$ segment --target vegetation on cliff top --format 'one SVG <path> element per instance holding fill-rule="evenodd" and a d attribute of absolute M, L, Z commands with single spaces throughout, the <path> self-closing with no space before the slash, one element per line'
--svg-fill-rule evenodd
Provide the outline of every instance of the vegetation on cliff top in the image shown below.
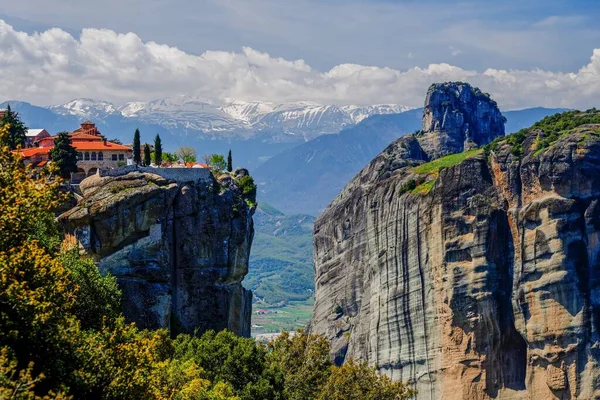
<path fill-rule="evenodd" d="M 578 127 L 588 124 L 600 124 L 600 111 L 594 108 L 586 111 L 573 110 L 548 116 L 533 124 L 531 127 L 522 129 L 517 132 L 505 137 L 498 138 L 491 143 L 485 146 L 486 153 L 493 151 L 498 151 L 502 143 L 506 143 L 512 146 L 511 151 L 512 155 L 521 156 L 523 153 L 523 143 L 529 133 L 535 130 L 538 130 L 544 133 L 536 138 L 535 149 L 538 152 L 549 147 L 563 135 Z"/>
<path fill-rule="evenodd" d="M 428 179 L 424 180 L 420 180 L 418 184 L 416 183 L 412 185 L 408 190 L 416 194 L 426 194 L 430 192 L 434 185 L 439 173 L 442 169 L 452 167 L 461 163 L 466 160 L 483 153 L 483 149 L 473 149 L 461 153 L 451 154 L 420 165 L 412 169 L 411 172 L 421 175 L 427 175 Z"/>
<path fill-rule="evenodd" d="M 150 399 L 324 399 L 358 398 L 365 399 L 405 399 L 412 394 L 403 384 L 376 375 L 367 365 L 350 362 L 342 368 L 333 367 L 329 359 L 329 347 L 324 338 L 300 332 L 293 336 L 284 335 L 267 345 L 256 344 L 252 339 L 240 338 L 228 332 L 207 332 L 201 337 L 181 335 L 172 340 L 166 330 L 146 331 L 126 323 L 117 311 L 120 294 L 113 278 L 100 276 L 93 262 L 79 257 L 72 237 L 62 241 L 51 212 L 62 201 L 59 190 L 60 180 L 42 172 L 38 178 L 6 144 L 0 150 L 0 398 L 37 399 L 47 398 Z M 8 133 L 6 128 L 0 128 L 0 143 Z"/>

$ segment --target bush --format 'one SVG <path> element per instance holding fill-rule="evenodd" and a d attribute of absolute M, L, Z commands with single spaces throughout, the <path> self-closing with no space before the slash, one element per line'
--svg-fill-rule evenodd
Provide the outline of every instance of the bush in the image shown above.
<path fill-rule="evenodd" d="M 92 260 L 80 258 L 76 248 L 69 251 L 61 256 L 62 263 L 71 273 L 71 279 L 77 290 L 77 297 L 72 310 L 75 316 L 79 319 L 81 328 L 86 329 L 94 329 L 98 330 L 102 328 L 105 318 L 109 321 L 114 320 L 120 316 L 120 311 L 121 293 L 117 285 L 116 279 L 110 275 L 103 277 L 99 272 L 95 264 Z"/>

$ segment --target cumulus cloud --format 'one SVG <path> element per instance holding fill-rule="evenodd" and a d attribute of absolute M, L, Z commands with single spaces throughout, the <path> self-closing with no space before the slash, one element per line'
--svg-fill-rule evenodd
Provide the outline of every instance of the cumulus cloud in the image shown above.
<path fill-rule="evenodd" d="M 332 104 L 358 104 L 397 103 L 412 106 L 421 106 L 426 89 L 431 83 L 452 80 L 468 81 L 492 95 L 504 110 L 535 106 L 586 108 L 597 105 L 600 94 L 600 49 L 595 49 L 588 64 L 573 72 L 557 72 L 541 70 L 505 70 L 490 68 L 484 71 L 470 70 L 444 63 L 431 64 L 425 68 L 416 67 L 401 71 L 392 68 L 347 64 L 338 65 L 327 71 L 316 70 L 303 60 L 286 60 L 246 47 L 237 52 L 209 51 L 199 55 L 190 54 L 168 45 L 144 41 L 134 33 L 120 34 L 110 30 L 84 29 L 79 38 L 57 28 L 31 34 L 18 31 L 0 19 L 0 100 L 17 99 L 45 105 L 65 102 L 77 97 L 89 97 L 112 101 L 118 104 L 130 101 L 141 101 L 183 94 L 215 99 L 229 98 L 283 102 L 304 100 Z"/>

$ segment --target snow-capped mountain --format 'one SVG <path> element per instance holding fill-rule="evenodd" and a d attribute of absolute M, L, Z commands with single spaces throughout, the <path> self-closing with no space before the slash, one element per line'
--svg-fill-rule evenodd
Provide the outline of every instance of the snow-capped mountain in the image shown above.
<path fill-rule="evenodd" d="M 262 102 L 248 102 L 238 101 L 230 99 L 226 99 L 226 105 L 220 108 L 222 111 L 237 119 L 245 121 L 252 124 L 261 118 L 266 114 L 270 113 L 275 107 L 274 103 Z"/>
<path fill-rule="evenodd" d="M 131 102 L 118 107 L 108 102 L 85 98 L 73 100 L 65 104 L 46 107 L 56 114 L 105 123 L 110 118 L 113 126 L 120 118 L 130 123 L 138 121 L 144 124 L 157 125 L 167 130 L 180 132 L 188 135 L 195 132 L 204 137 L 216 139 L 245 139 L 259 135 L 262 140 L 277 142 L 308 140 L 323 134 L 336 133 L 349 126 L 353 126 L 371 115 L 397 113 L 407 110 L 408 107 L 393 104 L 361 106 L 347 106 L 325 105 L 309 102 L 298 102 L 278 104 L 258 101 L 247 102 L 231 99 L 218 100 L 206 99 L 190 96 L 177 96 L 145 102 Z"/>
<path fill-rule="evenodd" d="M 229 133 L 247 137 L 252 126 L 248 122 L 230 115 L 222 110 L 219 105 L 209 100 L 185 96 L 178 96 L 146 102 L 136 102 L 128 103 L 118 109 L 122 116 L 130 119 L 135 118 L 145 123 L 154 124 L 173 130 L 181 129 L 187 131 L 200 131 L 212 137 L 215 133 Z"/>
<path fill-rule="evenodd" d="M 377 105 L 361 106 L 352 105 L 340 107 L 343 111 L 349 114 L 355 124 L 356 124 L 369 117 L 373 115 L 379 115 L 396 114 L 404 112 L 410 110 L 411 108 L 406 106 L 395 104 L 381 104 Z"/>
<path fill-rule="evenodd" d="M 84 119 L 103 119 L 110 115 L 117 113 L 117 109 L 112 103 L 88 98 L 79 98 L 62 105 L 58 105 L 47 107 L 53 112 L 60 115 L 72 115 Z"/>

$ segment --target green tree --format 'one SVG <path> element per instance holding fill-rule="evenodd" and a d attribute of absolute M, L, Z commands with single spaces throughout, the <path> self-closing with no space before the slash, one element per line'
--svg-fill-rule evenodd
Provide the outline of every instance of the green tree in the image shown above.
<path fill-rule="evenodd" d="M 345 362 L 342 366 L 332 368 L 331 373 L 327 381 L 323 386 L 318 397 L 319 400 L 403 400 L 408 399 L 414 396 L 416 392 L 401 382 L 394 382 L 386 376 L 378 376 L 376 370 L 367 366 L 366 363 L 361 363 L 351 359 Z"/>
<path fill-rule="evenodd" d="M 155 138 L 154 145 L 154 161 L 155 165 L 160 166 L 162 165 L 162 159 L 163 161 L 162 152 L 162 145 L 160 137 L 158 133 Z"/>
<path fill-rule="evenodd" d="M 54 141 L 54 146 L 50 151 L 50 157 L 57 166 L 59 168 L 60 174 L 63 178 L 69 178 L 71 173 L 77 172 L 77 152 L 71 144 L 70 138 L 67 132 L 59 132 Z"/>
<path fill-rule="evenodd" d="M 329 378 L 332 364 L 329 355 L 329 345 L 324 337 L 316 335 L 309 335 L 303 330 L 299 330 L 293 335 L 285 331 L 275 339 L 267 344 L 268 354 L 266 360 L 285 373 L 285 394 L 287 399 L 293 400 L 316 399 L 320 389 Z"/>
<path fill-rule="evenodd" d="M 232 157 L 231 148 L 228 153 L 227 162 L 227 170 L 228 172 L 232 172 L 233 169 L 232 164 Z"/>
<path fill-rule="evenodd" d="M 142 163 L 141 154 L 140 132 L 139 129 L 136 129 L 134 134 L 133 143 L 133 156 L 134 162 L 138 165 Z"/>
<path fill-rule="evenodd" d="M 99 272 L 94 262 L 90 259 L 81 258 L 79 254 L 78 249 L 75 247 L 63 253 L 60 258 L 66 268 L 70 272 L 72 281 L 78 288 L 77 297 L 72 310 L 75 316 L 79 319 L 81 328 L 100 330 L 103 326 L 104 319 L 106 318 L 110 321 L 116 320 L 120 316 L 121 292 L 117 285 L 116 279 L 110 275 L 102 276 Z"/>
<path fill-rule="evenodd" d="M 176 163 L 178 160 L 178 156 L 174 153 L 169 152 L 165 152 L 161 155 L 163 156 L 163 160 L 170 164 Z"/>
<path fill-rule="evenodd" d="M 221 171 L 225 170 L 225 169 L 227 165 L 225 159 L 223 155 L 215 154 L 211 154 L 209 160 L 209 165 L 215 170 L 220 172 Z"/>
<path fill-rule="evenodd" d="M 150 166 L 151 164 L 151 157 L 150 153 L 151 153 L 148 143 L 144 144 L 144 165 L 146 166 Z"/>
<path fill-rule="evenodd" d="M 185 146 L 184 147 L 180 147 L 176 152 L 177 157 L 180 159 L 185 163 L 192 163 L 196 162 L 196 151 L 194 148 Z"/>
<path fill-rule="evenodd" d="M 12 150 L 16 149 L 19 146 L 23 147 L 25 144 L 27 128 L 22 122 L 16 113 L 11 110 L 10 104 L 8 104 L 5 112 L 3 116 L 0 120 L 0 127 L 8 125 L 8 134 L 4 135 L 3 144 L 8 146 Z"/>

